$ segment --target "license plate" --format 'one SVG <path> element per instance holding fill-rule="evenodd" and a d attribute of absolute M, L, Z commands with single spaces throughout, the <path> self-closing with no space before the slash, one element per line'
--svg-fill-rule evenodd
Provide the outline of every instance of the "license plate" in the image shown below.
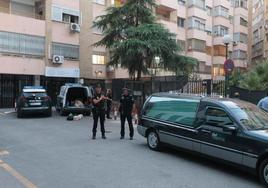
<path fill-rule="evenodd" d="M 40 106 L 42 104 L 40 103 L 30 103 L 31 106 Z"/>

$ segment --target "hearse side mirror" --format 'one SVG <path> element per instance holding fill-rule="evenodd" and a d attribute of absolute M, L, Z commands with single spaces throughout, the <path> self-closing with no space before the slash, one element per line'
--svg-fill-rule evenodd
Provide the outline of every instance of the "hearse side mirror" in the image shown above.
<path fill-rule="evenodd" d="M 224 126 L 223 129 L 224 133 L 225 132 L 235 133 L 238 129 L 236 126 L 232 125 L 227 125 L 229 126 Z"/>

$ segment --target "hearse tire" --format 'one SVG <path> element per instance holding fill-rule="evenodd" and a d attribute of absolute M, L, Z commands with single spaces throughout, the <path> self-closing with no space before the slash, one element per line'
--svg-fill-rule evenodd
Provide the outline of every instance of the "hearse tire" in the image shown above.
<path fill-rule="evenodd" d="M 267 158 L 263 160 L 260 165 L 258 174 L 260 179 L 261 183 L 267 187 L 268 187 L 268 158 Z"/>
<path fill-rule="evenodd" d="M 150 149 L 156 151 L 160 151 L 161 149 L 161 145 L 160 141 L 159 136 L 155 130 L 149 130 L 149 132 L 147 136 L 147 144 Z"/>

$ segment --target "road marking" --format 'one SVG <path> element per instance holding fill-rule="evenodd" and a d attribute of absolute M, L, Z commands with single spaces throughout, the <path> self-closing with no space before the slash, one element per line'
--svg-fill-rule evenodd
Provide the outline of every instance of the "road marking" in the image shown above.
<path fill-rule="evenodd" d="M 9 152 L 5 150 L 1 150 L 0 148 L 0 156 L 7 155 L 9 155 Z"/>
<path fill-rule="evenodd" d="M 27 188 L 37 188 L 37 186 L 35 185 L 26 178 L 23 176 L 18 172 L 6 163 L 4 161 L 0 160 L 0 167 L 2 168 L 10 174 L 15 178 Z"/>
<path fill-rule="evenodd" d="M 4 112 L 4 114 L 16 113 L 14 112 L 16 111 L 6 111 L 8 112 Z"/>

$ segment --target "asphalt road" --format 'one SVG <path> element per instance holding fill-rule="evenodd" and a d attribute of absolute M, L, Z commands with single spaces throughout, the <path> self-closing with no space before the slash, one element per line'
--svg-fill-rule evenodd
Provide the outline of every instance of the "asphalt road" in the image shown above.
<path fill-rule="evenodd" d="M 180 151 L 176 151 L 171 149 L 166 149 L 162 152 L 155 152 L 148 149 L 144 138 L 136 134 L 133 141 L 128 139 L 122 140 L 119 139 L 120 126 L 119 121 L 109 120 L 106 122 L 107 140 L 101 140 L 99 131 L 97 140 L 91 140 L 89 136 L 92 126 L 92 117 L 86 117 L 79 121 L 66 121 L 66 117 L 61 117 L 54 113 L 53 117 L 49 118 L 37 116 L 21 119 L 17 119 L 15 113 L 0 115 L 0 187 L 7 188 L 27 187 L 32 188 L 36 187 L 45 188 L 164 188 L 241 188 L 255 188 L 262 187 L 257 178 L 238 169 Z M 6 151 L 1 156 L 1 152 Z"/>

